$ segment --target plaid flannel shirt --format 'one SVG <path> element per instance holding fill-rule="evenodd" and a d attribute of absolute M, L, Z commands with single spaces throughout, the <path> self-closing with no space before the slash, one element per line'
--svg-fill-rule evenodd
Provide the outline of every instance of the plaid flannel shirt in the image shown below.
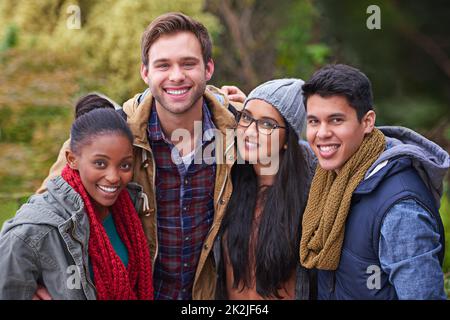
<path fill-rule="evenodd" d="M 158 245 L 158 255 L 156 259 L 154 270 L 154 289 L 155 299 L 185 300 L 192 299 L 192 290 L 196 269 L 204 241 L 211 226 L 214 214 L 214 189 L 216 168 L 214 148 L 210 158 L 201 159 L 201 163 L 194 161 L 194 157 L 184 162 L 175 146 L 164 135 L 161 129 L 156 110 L 155 103 L 153 103 L 148 126 L 148 137 L 155 158 L 156 170 L 156 185 Z M 196 157 L 203 156 L 203 151 L 210 143 L 214 143 L 214 126 L 209 109 L 204 101 L 203 108 L 202 131 L 202 140 L 196 151 Z"/>

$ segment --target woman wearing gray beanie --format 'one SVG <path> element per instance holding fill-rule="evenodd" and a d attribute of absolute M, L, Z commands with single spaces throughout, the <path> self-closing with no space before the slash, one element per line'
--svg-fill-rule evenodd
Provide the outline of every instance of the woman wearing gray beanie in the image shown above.
<path fill-rule="evenodd" d="M 238 161 L 232 168 L 233 191 L 214 249 L 218 267 L 217 299 L 310 299 L 315 293 L 310 288 L 310 274 L 299 265 L 298 247 L 301 234 L 301 222 L 306 203 L 313 170 L 312 152 L 304 143 L 298 143 L 305 125 L 305 113 L 301 87 L 304 81 L 297 79 L 279 79 L 267 82 L 254 89 L 245 100 L 243 111 L 239 114 L 236 131 L 239 156 Z"/>

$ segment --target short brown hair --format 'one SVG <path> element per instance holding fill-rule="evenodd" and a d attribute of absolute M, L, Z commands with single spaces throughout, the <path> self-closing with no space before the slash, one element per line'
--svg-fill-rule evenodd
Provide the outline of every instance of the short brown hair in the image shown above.
<path fill-rule="evenodd" d="M 192 32 L 196 36 L 200 43 L 203 57 L 205 65 L 211 59 L 212 43 L 208 32 L 204 25 L 188 16 L 178 12 L 173 12 L 171 13 L 163 14 L 151 22 L 143 33 L 141 41 L 141 55 L 142 63 L 147 67 L 149 62 L 148 53 L 152 44 L 162 36 L 162 35 L 171 34 L 182 31 Z"/>

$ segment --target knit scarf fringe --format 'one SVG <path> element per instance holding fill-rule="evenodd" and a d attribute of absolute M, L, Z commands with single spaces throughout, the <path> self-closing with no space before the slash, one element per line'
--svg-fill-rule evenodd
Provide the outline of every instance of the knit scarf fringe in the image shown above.
<path fill-rule="evenodd" d="M 302 265 L 307 268 L 315 268 L 323 270 L 336 270 L 339 264 L 344 237 L 346 221 L 353 192 L 363 179 L 367 171 L 385 149 L 385 138 L 379 129 L 375 128 L 372 133 L 366 136 L 358 150 L 345 164 L 337 174 L 332 170 L 325 170 L 318 166 L 313 179 L 306 208 L 303 216 L 302 229 L 302 236 L 300 244 L 300 260 Z"/>
<path fill-rule="evenodd" d="M 78 171 L 66 166 L 61 174 L 65 181 L 82 197 L 90 224 L 90 232 L 88 250 L 89 258 L 93 268 L 94 278 L 98 300 L 153 300 L 152 273 L 150 255 L 142 226 L 127 190 L 122 190 L 112 208 L 112 215 L 118 233 L 128 251 L 129 258 L 128 267 L 126 268 L 112 246 L 108 236 L 99 218 L 92 200 L 84 188 Z"/>

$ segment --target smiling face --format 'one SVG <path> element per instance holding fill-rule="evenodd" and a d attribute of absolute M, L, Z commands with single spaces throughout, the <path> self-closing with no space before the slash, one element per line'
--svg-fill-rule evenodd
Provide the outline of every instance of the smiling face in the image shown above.
<path fill-rule="evenodd" d="M 211 79 L 214 69 L 213 61 L 209 60 L 205 65 L 202 54 L 201 46 L 199 41 L 193 33 L 184 31 L 171 34 L 163 35 L 153 43 L 148 52 L 149 58 L 148 66 L 141 65 L 141 77 L 148 85 L 153 95 L 156 100 L 158 109 L 161 107 L 168 112 L 174 114 L 182 114 L 189 110 L 193 105 L 201 107 L 202 99 L 206 86 L 206 82 Z"/>
<path fill-rule="evenodd" d="M 254 120 L 248 127 L 244 127 L 238 124 L 236 131 L 238 150 L 243 159 L 253 164 L 268 164 L 273 158 L 273 156 L 278 155 L 286 142 L 286 130 L 282 128 L 275 128 L 270 135 L 259 133 L 256 127 Z M 286 123 L 278 111 L 271 105 L 263 100 L 253 99 L 247 103 L 241 118 L 247 119 L 251 118 L 262 121 L 262 126 L 269 128 L 271 124 L 274 124 L 285 127 Z"/>
<path fill-rule="evenodd" d="M 133 170 L 133 159 L 132 146 L 130 142 L 123 134 L 117 133 L 107 133 L 91 137 L 89 141 L 81 146 L 76 153 L 69 151 L 66 156 L 69 164 L 72 169 L 78 170 L 84 187 L 92 199 L 98 210 L 101 215 L 105 215 L 117 199 L 120 193 L 132 179 Z"/>
<path fill-rule="evenodd" d="M 360 121 L 358 121 L 356 110 L 349 105 L 346 98 L 342 96 L 338 96 L 322 97 L 318 94 L 314 94 L 307 99 L 307 139 L 318 159 L 320 166 L 326 170 L 334 170 L 338 172 L 352 155 L 357 151 L 363 140 L 365 135 L 373 131 L 375 121 L 375 115 L 374 111 L 368 111 Z"/>

